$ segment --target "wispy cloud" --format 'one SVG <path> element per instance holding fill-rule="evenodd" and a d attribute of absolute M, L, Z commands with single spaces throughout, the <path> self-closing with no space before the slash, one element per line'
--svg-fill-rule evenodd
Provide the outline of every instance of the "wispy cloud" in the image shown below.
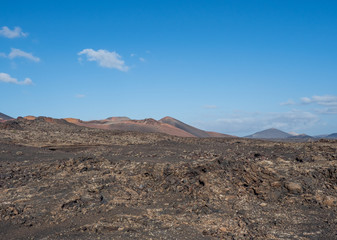
<path fill-rule="evenodd" d="M 304 104 L 310 104 L 314 103 L 319 105 L 330 106 L 337 106 L 337 96 L 329 95 L 325 95 L 323 96 L 318 96 L 306 97 L 301 98 L 301 102 Z"/>
<path fill-rule="evenodd" d="M 287 101 L 279 104 L 282 106 L 293 105 L 297 104 L 292 100 L 290 99 Z"/>
<path fill-rule="evenodd" d="M 320 109 L 316 109 L 315 111 L 320 114 L 337 114 L 337 107 L 325 107 L 327 108 Z"/>
<path fill-rule="evenodd" d="M 139 61 L 142 62 L 146 62 L 146 59 L 142 57 L 138 57 Z M 135 57 L 138 55 L 134 53 L 131 53 L 130 55 L 131 57 Z"/>
<path fill-rule="evenodd" d="M 7 27 L 8 26 L 3 26 L 0 31 L 0 36 L 2 36 L 8 38 L 13 38 L 24 37 L 28 36 L 28 33 L 24 33 L 20 27 L 16 27 L 12 30 Z"/>
<path fill-rule="evenodd" d="M 88 61 L 96 61 L 101 67 L 119 69 L 117 70 L 124 71 L 128 71 L 129 67 L 125 65 L 125 63 L 122 59 L 122 58 L 118 53 L 114 52 L 110 52 L 106 50 L 101 49 L 96 51 L 92 49 L 85 49 L 78 53 L 78 55 L 86 55 Z"/>
<path fill-rule="evenodd" d="M 218 107 L 215 105 L 204 105 L 203 108 L 208 109 L 215 109 Z"/>
<path fill-rule="evenodd" d="M 314 110 L 314 111 L 319 114 L 337 114 L 337 96 L 329 95 L 322 95 L 324 96 L 319 96 L 305 97 L 301 98 L 301 103 L 304 104 L 308 105 L 309 104 L 316 104 L 317 107 L 322 107 Z"/>
<path fill-rule="evenodd" d="M 76 94 L 75 97 L 78 98 L 84 98 L 86 96 L 83 94 Z"/>
<path fill-rule="evenodd" d="M 29 85 L 33 84 L 32 80 L 30 78 L 26 78 L 22 81 L 18 81 L 17 79 L 10 76 L 9 74 L 5 73 L 0 73 L 0 82 L 10 83 L 22 85 Z"/>
<path fill-rule="evenodd" d="M 10 54 L 9 52 L 8 58 L 11 59 L 17 58 L 19 57 L 28 59 L 35 62 L 39 62 L 40 60 L 40 58 L 33 56 L 33 54 L 32 53 L 28 53 L 23 51 L 19 49 L 12 48 Z"/>

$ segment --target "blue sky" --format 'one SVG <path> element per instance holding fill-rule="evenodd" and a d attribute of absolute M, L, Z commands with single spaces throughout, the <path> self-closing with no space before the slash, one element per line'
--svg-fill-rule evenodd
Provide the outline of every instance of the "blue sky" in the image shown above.
<path fill-rule="evenodd" d="M 201 128 L 241 136 L 271 127 L 275 127 L 285 131 L 305 132 L 311 135 L 337 132 L 337 1 L 300 0 L 292 1 L 261 0 L 257 1 L 196 1 L 29 1 L 2 0 L 0 4 L 0 112 L 14 117 L 29 115 L 59 117 L 73 117 L 85 120 L 106 118 L 112 116 L 127 116 L 134 119 L 172 117 Z"/>

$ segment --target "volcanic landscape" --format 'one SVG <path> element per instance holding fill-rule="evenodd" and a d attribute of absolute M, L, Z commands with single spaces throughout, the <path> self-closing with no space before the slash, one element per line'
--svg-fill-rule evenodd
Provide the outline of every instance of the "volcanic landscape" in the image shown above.
<path fill-rule="evenodd" d="M 158 121 L 151 119 L 137 121 L 124 118 L 113 118 L 97 122 L 85 122 L 75 119 L 57 119 L 42 117 L 28 117 L 3 120 L 0 124 L 0 239 L 304 239 L 337 239 L 337 139 L 316 139 L 304 142 L 249 139 L 203 131 L 184 124 L 172 118 L 165 118 Z"/>

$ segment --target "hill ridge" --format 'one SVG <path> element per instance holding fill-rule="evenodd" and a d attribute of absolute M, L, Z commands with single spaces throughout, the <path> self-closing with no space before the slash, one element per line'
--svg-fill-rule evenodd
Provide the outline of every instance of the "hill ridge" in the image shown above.
<path fill-rule="evenodd" d="M 3 120 L 10 120 L 15 119 L 7 115 L 0 112 L 0 121 Z"/>
<path fill-rule="evenodd" d="M 290 134 L 275 128 L 269 128 L 255 133 L 244 137 L 248 138 L 252 138 L 269 139 L 283 139 L 291 137 L 292 135 Z"/>

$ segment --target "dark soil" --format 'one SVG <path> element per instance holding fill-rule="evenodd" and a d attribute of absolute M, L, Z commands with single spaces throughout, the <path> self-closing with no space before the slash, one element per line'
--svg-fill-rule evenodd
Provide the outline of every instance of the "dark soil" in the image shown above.
<path fill-rule="evenodd" d="M 0 123 L 0 239 L 337 239 L 337 141 L 329 140 L 302 143 L 298 142 L 279 142 L 231 138 L 182 138 L 159 134 L 123 132 L 85 128 L 60 121 L 46 121 L 40 118 L 32 121 L 20 119 Z"/>

